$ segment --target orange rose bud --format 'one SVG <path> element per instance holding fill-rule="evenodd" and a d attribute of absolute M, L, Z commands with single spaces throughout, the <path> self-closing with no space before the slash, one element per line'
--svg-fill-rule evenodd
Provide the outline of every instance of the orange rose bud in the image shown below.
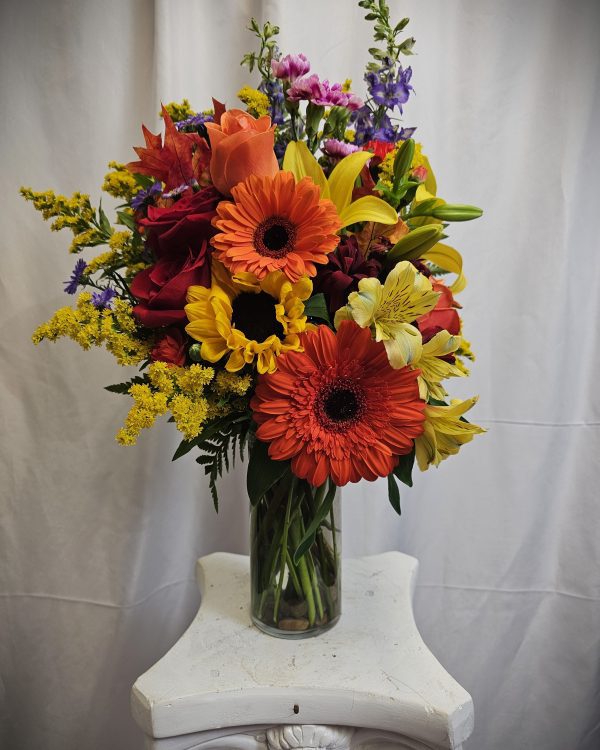
<path fill-rule="evenodd" d="M 231 189 L 251 175 L 262 177 L 272 177 L 280 170 L 274 151 L 274 127 L 269 116 L 256 118 L 241 110 L 233 109 L 222 113 L 219 124 L 213 123 L 206 123 L 212 151 L 210 166 L 211 179 L 215 187 L 224 195 L 231 195 Z"/>

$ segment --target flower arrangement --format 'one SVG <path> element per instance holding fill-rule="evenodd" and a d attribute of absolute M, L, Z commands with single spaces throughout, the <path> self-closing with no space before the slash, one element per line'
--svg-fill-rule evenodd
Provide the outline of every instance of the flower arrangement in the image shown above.
<path fill-rule="evenodd" d="M 476 219 L 482 212 L 473 206 L 450 204 L 438 197 L 434 173 L 411 128 L 402 128 L 399 118 L 412 92 L 412 67 L 402 67 L 401 58 L 411 54 L 415 39 L 402 37 L 408 18 L 393 25 L 385 0 L 360 0 L 381 47 L 372 48 L 365 75 L 367 99 L 351 92 L 351 82 L 332 83 L 317 76 L 303 54 L 280 55 L 276 25 L 250 22 L 260 50 L 245 55 L 241 63 L 261 76 L 257 89 L 246 86 L 237 93 L 245 108 L 227 108 L 214 98 L 212 109 L 194 112 L 187 100 L 161 107 L 165 135 L 156 135 L 143 126 L 144 145 L 135 148 L 139 160 L 126 164 L 111 162 L 102 190 L 121 201 L 113 227 L 101 205 L 93 207 L 87 194 L 64 196 L 22 188 L 22 194 L 56 229 L 72 231 L 71 253 L 103 245 L 108 249 L 88 261 L 78 258 L 64 292 L 79 295 L 75 307 L 63 307 L 33 333 L 34 343 L 69 336 L 84 349 L 104 345 L 122 365 L 138 365 L 139 375 L 107 389 L 134 400 L 116 439 L 126 446 L 167 413 L 183 437 L 174 459 L 198 448 L 216 508 L 218 479 L 238 454 L 249 453 L 247 484 L 252 507 L 252 612 L 256 623 L 271 631 L 309 634 L 339 617 L 339 513 L 336 509 L 336 489 L 350 482 L 387 478 L 390 503 L 400 513 L 399 481 L 411 486 L 414 461 L 422 471 L 438 464 L 483 430 L 463 417 L 477 399 L 449 400 L 445 381 L 468 375 L 467 363 L 474 358 L 464 334 L 456 296 L 465 286 L 460 253 L 445 243 L 449 222 Z"/>

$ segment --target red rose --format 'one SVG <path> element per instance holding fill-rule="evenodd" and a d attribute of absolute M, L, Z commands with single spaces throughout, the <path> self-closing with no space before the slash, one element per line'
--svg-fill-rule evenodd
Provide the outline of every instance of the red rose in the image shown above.
<path fill-rule="evenodd" d="M 184 366 L 186 360 L 187 348 L 187 338 L 179 328 L 172 327 L 167 329 L 155 345 L 150 354 L 151 361 L 159 361 L 178 366 Z"/>
<path fill-rule="evenodd" d="M 429 328 L 433 328 L 438 330 L 445 329 L 452 335 L 456 335 L 460 334 L 460 319 L 456 308 L 462 307 L 454 299 L 451 290 L 441 281 L 433 280 L 432 285 L 433 291 L 439 293 L 440 295 L 435 308 L 428 313 L 418 318 L 417 321 L 420 331 L 424 331 Z"/>
<path fill-rule="evenodd" d="M 211 224 L 217 204 L 221 197 L 214 188 L 208 187 L 196 193 L 190 191 L 169 208 L 149 206 L 147 218 L 139 221 L 146 231 L 148 245 L 152 250 L 156 259 L 156 264 L 137 274 L 131 284 L 131 293 L 140 301 L 134 309 L 134 315 L 142 325 L 151 328 L 183 323 L 187 320 L 184 310 L 187 288 L 192 285 L 210 286 L 209 241 L 215 231 Z"/>

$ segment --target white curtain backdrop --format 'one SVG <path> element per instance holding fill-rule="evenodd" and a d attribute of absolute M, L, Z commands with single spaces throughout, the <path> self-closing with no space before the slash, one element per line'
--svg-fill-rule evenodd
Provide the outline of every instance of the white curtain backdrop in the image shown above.
<path fill-rule="evenodd" d="M 343 490 L 345 555 L 356 556 L 395 548 L 417 556 L 421 564 L 415 604 L 418 625 L 433 653 L 474 698 L 477 726 L 466 750 L 596 750 L 600 745 L 600 553 L 598 471 L 600 408 L 598 396 L 600 274 L 598 232 L 600 86 L 600 10 L 593 0 L 390 0 L 395 16 L 411 16 L 409 30 L 417 39 L 412 96 L 405 113 L 436 170 L 441 196 L 486 208 L 483 220 L 451 227 L 451 243 L 462 250 L 470 283 L 463 295 L 465 331 L 478 356 L 470 379 L 452 384 L 456 396 L 481 395 L 472 418 L 490 430 L 437 469 L 416 476 L 415 488 L 403 491 L 401 520 L 387 504 L 385 482 Z M 238 63 L 254 40 L 244 28 L 250 15 L 281 24 L 281 48 L 306 54 L 322 77 L 338 80 L 351 76 L 360 92 L 371 31 L 354 2 L 227 0 L 4 0 L 0 9 L 1 291 L 0 672 L 0 747 L 12 750 L 140 750 L 144 741 L 129 715 L 130 685 L 178 639 L 198 607 L 193 561 L 214 550 L 247 552 L 247 515 L 241 470 L 223 481 L 221 512 L 216 517 L 194 458 L 169 462 L 179 438 L 166 422 L 143 436 L 135 448 L 122 448 L 113 441 L 129 402 L 102 389 L 128 376 L 104 351 L 83 352 L 69 340 L 33 348 L 30 332 L 68 300 L 61 289 L 73 266 L 66 235 L 54 234 L 16 193 L 20 184 L 63 192 L 87 191 L 96 202 L 108 160 L 130 161 L 144 122 L 157 132 L 159 103 L 188 97 L 196 108 L 208 107 L 212 95 L 235 106 L 235 91 L 254 80 Z"/>

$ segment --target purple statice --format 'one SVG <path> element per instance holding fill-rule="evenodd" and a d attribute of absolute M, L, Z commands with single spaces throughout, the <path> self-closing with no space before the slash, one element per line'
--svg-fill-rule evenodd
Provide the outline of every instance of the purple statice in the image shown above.
<path fill-rule="evenodd" d="M 200 114 L 193 115 L 184 120 L 175 123 L 175 126 L 178 131 L 187 132 L 198 132 L 206 122 L 214 122 L 214 115 L 206 114 L 198 113 Z"/>
<path fill-rule="evenodd" d="M 289 54 L 279 60 L 271 60 L 271 66 L 272 72 L 275 77 L 279 79 L 289 80 L 291 82 L 302 76 L 306 75 L 310 70 L 310 63 L 304 54 L 294 55 Z"/>
<path fill-rule="evenodd" d="M 350 154 L 359 150 L 359 147 L 336 139 L 328 139 L 324 141 L 322 148 L 323 152 L 328 156 L 335 159 L 340 159 Z"/>
<path fill-rule="evenodd" d="M 155 181 L 149 188 L 140 190 L 131 200 L 131 207 L 135 210 L 142 210 L 145 206 L 154 204 L 156 198 L 160 196 L 162 192 L 162 183 L 159 181 Z"/>
<path fill-rule="evenodd" d="M 297 101 L 306 100 L 316 105 L 345 107 L 351 111 L 357 110 L 363 106 L 362 100 L 357 96 L 349 92 L 344 92 L 340 83 L 336 83 L 330 84 L 328 80 L 320 81 L 318 75 L 314 74 L 298 79 L 292 83 L 287 93 L 287 98 L 291 101 Z"/>
<path fill-rule="evenodd" d="M 112 300 L 115 297 L 116 293 L 111 287 L 108 287 L 103 290 L 92 294 L 92 303 L 96 308 L 100 310 L 110 308 Z"/>
<path fill-rule="evenodd" d="M 397 107 L 402 114 L 402 105 L 406 103 L 413 88 L 410 84 L 412 73 L 411 67 L 404 69 L 399 64 L 396 70 L 396 64 L 389 58 L 384 58 L 382 67 L 375 71 L 369 71 L 365 75 L 369 93 L 374 103 L 379 106 L 384 106 L 387 110 L 392 110 Z"/>
<path fill-rule="evenodd" d="M 69 294 L 75 294 L 80 283 L 87 264 L 81 257 L 76 263 L 69 280 L 63 283 L 65 287 L 64 291 Z"/>

